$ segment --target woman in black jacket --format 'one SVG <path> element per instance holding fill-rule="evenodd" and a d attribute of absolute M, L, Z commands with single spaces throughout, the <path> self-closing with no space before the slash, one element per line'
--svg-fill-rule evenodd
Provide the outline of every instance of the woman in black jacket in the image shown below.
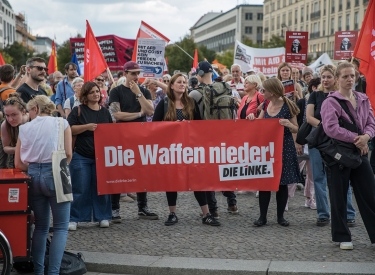
<path fill-rule="evenodd" d="M 198 107 L 195 103 L 194 99 L 188 96 L 188 91 L 187 78 L 182 73 L 176 73 L 169 81 L 167 91 L 167 97 L 160 101 L 155 110 L 153 118 L 153 121 L 174 121 L 195 120 L 199 120 L 201 119 Z M 219 226 L 220 224 L 209 212 L 206 195 L 206 191 L 194 191 L 194 194 L 202 210 L 203 214 L 202 223 L 213 226 Z M 179 221 L 175 213 L 176 212 L 177 192 L 166 192 L 167 199 L 170 213 L 165 223 L 166 226 L 173 225 Z"/>

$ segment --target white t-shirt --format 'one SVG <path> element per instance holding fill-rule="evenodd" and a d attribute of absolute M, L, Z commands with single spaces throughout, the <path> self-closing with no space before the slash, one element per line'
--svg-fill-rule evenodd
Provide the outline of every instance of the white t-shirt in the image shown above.
<path fill-rule="evenodd" d="M 237 92 L 238 95 L 240 93 L 238 92 L 243 92 L 244 90 L 244 79 L 241 77 L 239 82 L 237 83 L 236 84 L 233 78 L 232 80 L 227 82 L 230 86 L 231 90 L 232 88 L 233 96 L 236 96 L 235 92 Z"/>
<path fill-rule="evenodd" d="M 64 109 L 68 109 L 71 110 L 70 103 L 70 98 L 67 98 L 64 104 Z M 77 106 L 81 105 L 81 104 L 77 97 L 75 95 L 73 96 L 74 98 L 73 108 Z"/>
<path fill-rule="evenodd" d="M 22 162 L 27 163 L 48 163 L 52 162 L 52 152 L 57 150 L 58 145 L 59 125 L 59 119 L 55 117 L 47 116 L 38 116 L 30 122 L 24 124 L 19 127 L 19 137 L 21 144 L 20 154 Z M 68 122 L 64 118 L 64 131 L 68 126 Z"/>

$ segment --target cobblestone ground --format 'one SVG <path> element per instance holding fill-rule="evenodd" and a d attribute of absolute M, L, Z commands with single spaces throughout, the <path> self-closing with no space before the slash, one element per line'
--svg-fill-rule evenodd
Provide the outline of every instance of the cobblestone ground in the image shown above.
<path fill-rule="evenodd" d="M 317 227 L 315 223 L 317 216 L 316 211 L 304 207 L 303 191 L 296 191 L 295 197 L 289 200 L 289 211 L 285 213 L 285 217 L 290 223 L 290 227 L 282 227 L 276 223 L 276 214 L 275 193 L 272 194 L 268 217 L 268 225 L 258 228 L 251 225 L 259 216 L 258 200 L 252 192 L 237 195 L 239 214 L 233 215 L 226 212 L 226 199 L 220 192 L 216 193 L 219 208 L 221 227 L 213 227 L 201 224 L 200 209 L 192 193 L 178 193 L 177 214 L 179 221 L 176 225 L 167 227 L 164 222 L 168 214 L 167 200 L 164 193 L 148 193 L 149 208 L 159 215 L 159 220 L 137 220 L 137 203 L 121 203 L 120 213 L 123 219 L 121 224 L 111 224 L 109 228 L 99 228 L 97 223 L 79 223 L 77 231 L 69 231 L 67 250 L 105 252 L 157 256 L 188 257 L 258 260 L 278 260 L 348 262 L 374 262 L 375 256 L 375 250 L 371 245 L 359 213 L 357 215 L 357 227 L 351 228 L 354 246 L 354 251 L 342 251 L 337 244 L 331 241 L 330 226 Z"/>

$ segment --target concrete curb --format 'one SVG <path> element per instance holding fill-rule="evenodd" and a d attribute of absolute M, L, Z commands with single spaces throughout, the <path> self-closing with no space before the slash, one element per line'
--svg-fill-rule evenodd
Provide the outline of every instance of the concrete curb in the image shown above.
<path fill-rule="evenodd" d="M 144 275 L 148 274 L 155 275 L 233 275 L 243 275 L 247 274 L 256 275 L 272 275 L 303 274 L 324 275 L 328 274 L 332 275 L 347 274 L 354 275 L 375 274 L 375 263 L 330 262 L 287 261 L 249 260 L 203 258 L 171 257 L 138 255 L 107 253 L 82 251 L 88 271 L 92 272 L 122 274 L 129 274 Z M 71 252 L 77 253 L 75 250 Z"/>

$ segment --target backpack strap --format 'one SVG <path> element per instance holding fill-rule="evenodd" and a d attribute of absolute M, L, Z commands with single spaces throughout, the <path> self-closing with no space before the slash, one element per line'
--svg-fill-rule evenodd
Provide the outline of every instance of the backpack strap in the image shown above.
<path fill-rule="evenodd" d="M 163 100 L 164 100 L 164 108 L 163 108 L 164 110 L 164 114 L 163 121 L 165 117 L 168 110 L 168 105 L 169 103 L 168 96 L 165 96 Z"/>
<path fill-rule="evenodd" d="M 70 107 L 71 111 L 73 109 L 74 101 L 74 96 L 71 97 L 67 99 L 69 99 Z"/>
<path fill-rule="evenodd" d="M 5 87 L 1 89 L 0 90 L 0 94 L 5 91 L 13 88 L 9 87 Z"/>
<path fill-rule="evenodd" d="M 359 128 L 355 121 L 355 120 L 346 103 L 346 101 L 333 96 L 332 97 L 337 100 L 340 105 L 345 112 L 350 118 L 352 122 L 356 127 L 359 133 Z"/>

